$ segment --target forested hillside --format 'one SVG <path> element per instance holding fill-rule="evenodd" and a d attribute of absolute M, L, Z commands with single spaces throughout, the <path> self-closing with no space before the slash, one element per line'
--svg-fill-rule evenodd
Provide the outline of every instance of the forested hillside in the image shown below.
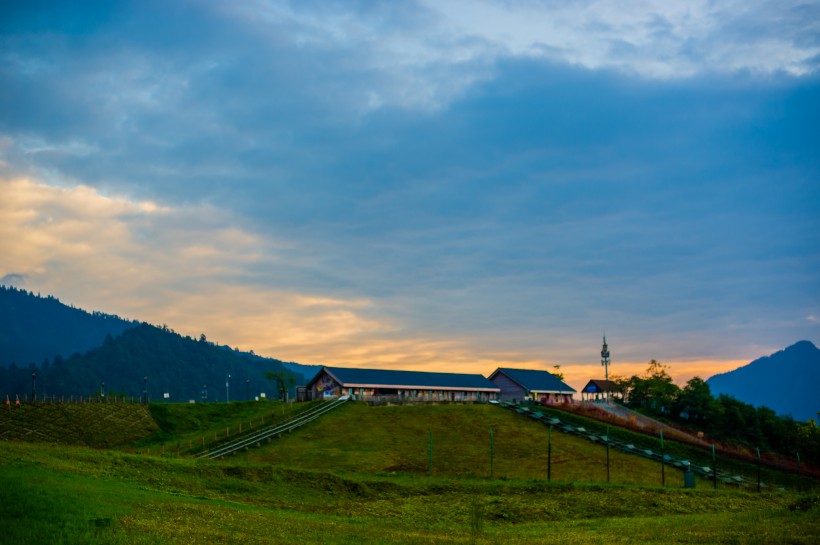
<path fill-rule="evenodd" d="M 820 410 L 820 399 L 816 393 L 817 384 L 820 383 L 820 351 L 812 342 L 804 340 L 766 357 L 760 358 L 744 366 L 732 371 L 712 376 L 706 381 L 715 395 L 726 394 L 744 402 L 757 406 L 766 406 L 781 415 L 790 415 L 798 420 L 817 419 L 817 415 Z"/>
<path fill-rule="evenodd" d="M 106 392 L 108 396 L 121 395 L 139 398 L 146 386 L 150 401 L 161 401 L 167 392 L 169 401 L 202 400 L 203 385 L 207 390 L 208 401 L 225 401 L 228 395 L 235 400 L 258 396 L 262 392 L 274 396 L 274 384 L 264 377 L 269 372 L 284 371 L 293 374 L 296 385 L 307 381 L 297 373 L 286 370 L 281 361 L 234 350 L 226 346 L 217 346 L 202 337 L 198 340 L 182 336 L 165 327 L 158 327 L 143 323 L 129 329 L 116 338 L 107 335 L 102 345 L 83 354 L 76 354 L 67 358 L 58 357 L 38 367 L 0 369 L 0 384 L 5 390 L 1 394 L 32 394 L 32 372 L 37 372 L 35 388 L 38 396 L 88 395 Z"/>
<path fill-rule="evenodd" d="M 113 315 L 96 312 L 91 313 L 61 303 L 59 299 L 50 296 L 42 297 L 38 294 L 0 285 L 0 366 L 16 365 L 22 367 L 32 364 L 40 365 L 45 359 L 52 359 L 56 356 L 66 357 L 101 345 L 107 335 L 116 336 L 138 324 Z"/>

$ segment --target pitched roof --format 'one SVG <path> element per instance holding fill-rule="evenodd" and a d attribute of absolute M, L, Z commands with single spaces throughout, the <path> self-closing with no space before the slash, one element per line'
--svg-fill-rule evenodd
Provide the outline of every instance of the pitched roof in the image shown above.
<path fill-rule="evenodd" d="M 476 374 L 443 373 L 396 370 L 329 367 L 323 367 L 310 382 L 309 386 L 325 371 L 341 384 L 346 387 L 418 388 L 425 389 L 471 390 L 499 391 L 498 387 L 482 375 Z"/>
<path fill-rule="evenodd" d="M 591 393 L 602 392 L 611 392 L 616 390 L 616 386 L 615 382 L 607 380 L 599 379 L 591 379 L 587 384 L 582 391 Z"/>
<path fill-rule="evenodd" d="M 549 372 L 542 370 L 535 370 L 504 368 L 499 368 L 490 376 L 490 380 L 499 373 L 502 373 L 528 391 L 543 392 L 572 393 L 577 391 L 569 386 Z"/>

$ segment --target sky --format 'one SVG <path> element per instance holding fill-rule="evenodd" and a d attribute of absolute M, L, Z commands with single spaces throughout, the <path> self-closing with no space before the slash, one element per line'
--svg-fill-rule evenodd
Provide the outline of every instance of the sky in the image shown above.
<path fill-rule="evenodd" d="M 0 2 L 0 283 L 59 298 L 80 308 L 113 313 L 283 360 L 311 364 L 490 374 L 497 366 L 560 370 L 575 389 L 604 374 L 599 360 L 604 334 L 612 356 L 610 374 L 626 376 L 643 372 L 651 358 L 663 362 L 678 382 L 730 370 L 804 339 L 820 345 L 820 2 L 733 0 L 507 1 L 158 1 Z"/>

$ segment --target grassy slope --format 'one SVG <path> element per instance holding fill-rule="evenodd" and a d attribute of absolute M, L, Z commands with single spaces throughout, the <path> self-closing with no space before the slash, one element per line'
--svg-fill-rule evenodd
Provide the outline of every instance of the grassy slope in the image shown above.
<path fill-rule="evenodd" d="M 667 440 L 665 444 L 665 452 L 677 458 L 690 460 L 694 464 L 711 467 L 711 450 L 686 443 Z M 761 469 L 761 481 L 772 487 L 784 487 L 793 489 L 802 488 L 809 479 L 795 472 L 783 472 L 763 465 Z M 633 443 L 638 449 L 651 449 L 659 453 L 659 438 L 615 426 L 610 426 L 610 436 L 620 440 Z M 756 481 L 757 465 L 733 457 L 729 457 L 719 453 L 717 457 L 718 470 L 743 475 L 748 481 Z M 557 417 L 563 421 L 601 433 L 606 429 L 606 424 L 580 415 L 557 409 L 538 407 L 540 411 L 546 415 Z"/>
<path fill-rule="evenodd" d="M 339 476 L 237 461 L 215 462 L 162 458 L 80 448 L 8 443 L 0 453 L 0 533 L 5 543 L 164 543 L 499 543 L 564 542 L 593 543 L 814 543 L 820 525 L 817 508 L 804 511 L 788 509 L 801 500 L 788 492 L 759 494 L 725 490 L 715 491 L 562 484 L 546 485 L 542 482 L 412 477 Z"/>
<path fill-rule="evenodd" d="M 696 490 L 681 490 L 679 476 L 666 475 L 671 486 L 660 488 L 659 464 L 612 452 L 613 482 L 642 483 L 636 485 L 579 484 L 605 480 L 605 448 L 553 431 L 553 483 L 546 484 L 546 428 L 517 414 L 489 406 L 370 407 L 352 403 L 269 446 L 218 462 L 39 444 L 3 443 L 0 455 L 0 542 L 19 543 L 368 543 L 814 543 L 820 528 L 818 498 L 780 492 L 755 493 L 699 486 Z M 178 408 L 158 417 L 165 432 L 155 437 L 167 441 L 167 433 L 194 433 L 241 416 L 242 408 Z M 489 426 L 495 431 L 495 479 L 489 479 Z M 426 477 L 429 430 L 433 430 L 434 477 Z"/>
<path fill-rule="evenodd" d="M 39 404 L 0 406 L 0 439 L 50 442 L 68 445 L 83 445 L 101 448 L 106 448 L 128 443 L 149 437 L 158 431 L 157 425 L 146 407 L 142 405 L 114 403 L 110 404 L 89 403 Z"/>
<path fill-rule="evenodd" d="M 235 437 L 241 431 L 245 433 L 285 421 L 311 408 L 317 402 L 301 404 L 287 404 L 273 401 L 251 402 L 189 404 L 150 404 L 151 412 L 160 429 L 158 433 L 134 443 L 134 447 L 163 448 L 170 452 L 179 444 L 182 452 L 186 452 L 191 444 L 193 453 L 199 451 L 204 443 L 207 448 Z"/>
<path fill-rule="evenodd" d="M 493 476 L 504 479 L 547 479 L 547 428 L 527 418 L 491 405 L 384 406 L 372 407 L 359 403 L 351 403 L 327 415 L 310 427 L 297 431 L 271 448 L 249 451 L 248 460 L 318 471 L 328 470 L 369 474 L 428 474 L 430 431 L 433 437 L 433 475 L 451 477 L 490 477 L 490 426 L 494 434 Z M 558 481 L 606 481 L 606 449 L 585 440 L 553 431 L 551 478 Z M 662 484 L 660 464 L 611 450 L 611 481 L 656 485 Z M 682 473 L 666 468 L 668 483 L 682 485 Z"/>

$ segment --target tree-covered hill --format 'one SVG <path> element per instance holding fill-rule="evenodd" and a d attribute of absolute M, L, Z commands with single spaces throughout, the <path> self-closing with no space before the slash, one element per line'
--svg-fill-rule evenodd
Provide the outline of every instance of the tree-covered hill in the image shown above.
<path fill-rule="evenodd" d="M 817 419 L 817 415 L 820 410 L 820 400 L 816 394 L 817 385 L 820 381 L 820 350 L 812 342 L 804 340 L 766 357 L 760 358 L 746 365 L 732 371 L 712 376 L 707 381 L 714 395 L 725 394 L 752 405 L 768 407 L 781 415 L 790 415 L 798 420 Z"/>
<path fill-rule="evenodd" d="M 167 392 L 169 401 L 202 400 L 202 389 L 207 386 L 207 401 L 225 401 L 228 395 L 234 400 L 242 400 L 265 392 L 269 396 L 275 395 L 274 384 L 265 378 L 268 372 L 286 371 L 295 375 L 294 384 L 302 384 L 307 381 L 299 374 L 286 369 L 281 361 L 262 357 L 213 344 L 202 337 L 198 340 L 182 336 L 165 327 L 158 327 L 143 323 L 129 329 L 117 337 L 106 336 L 102 345 L 83 354 L 76 354 L 67 358 L 58 357 L 38 367 L 0 369 L 0 382 L 8 394 L 31 395 L 32 385 L 32 371 L 37 373 L 35 388 L 38 396 L 86 396 L 105 392 L 108 396 L 121 395 L 140 398 L 146 387 L 150 401 L 162 401 Z"/>
<path fill-rule="evenodd" d="M 52 359 L 58 356 L 64 358 L 76 353 L 81 353 L 101 345 L 107 334 L 113 337 L 138 324 L 113 315 L 96 312 L 91 313 L 64 304 L 58 299 L 49 295 L 45 297 L 12 287 L 0 286 L 0 368 L 14 364 L 21 368 L 33 364 L 39 365 L 46 359 Z"/>
<path fill-rule="evenodd" d="M 286 373 L 295 379 L 284 383 L 303 384 L 316 372 L 313 367 L 266 358 L 211 343 L 202 335 L 199 340 L 181 336 L 166 326 L 158 327 L 99 312 L 90 312 L 66 305 L 52 295 L 44 296 L 12 287 L 0 286 L 0 396 L 57 396 L 86 396 L 105 392 L 141 398 L 147 382 L 148 397 L 153 401 L 162 400 L 167 392 L 169 401 L 202 400 L 203 385 L 207 390 L 208 401 L 255 397 L 264 392 L 269 396 L 276 396 L 274 384 L 264 377 L 270 372 Z"/>

